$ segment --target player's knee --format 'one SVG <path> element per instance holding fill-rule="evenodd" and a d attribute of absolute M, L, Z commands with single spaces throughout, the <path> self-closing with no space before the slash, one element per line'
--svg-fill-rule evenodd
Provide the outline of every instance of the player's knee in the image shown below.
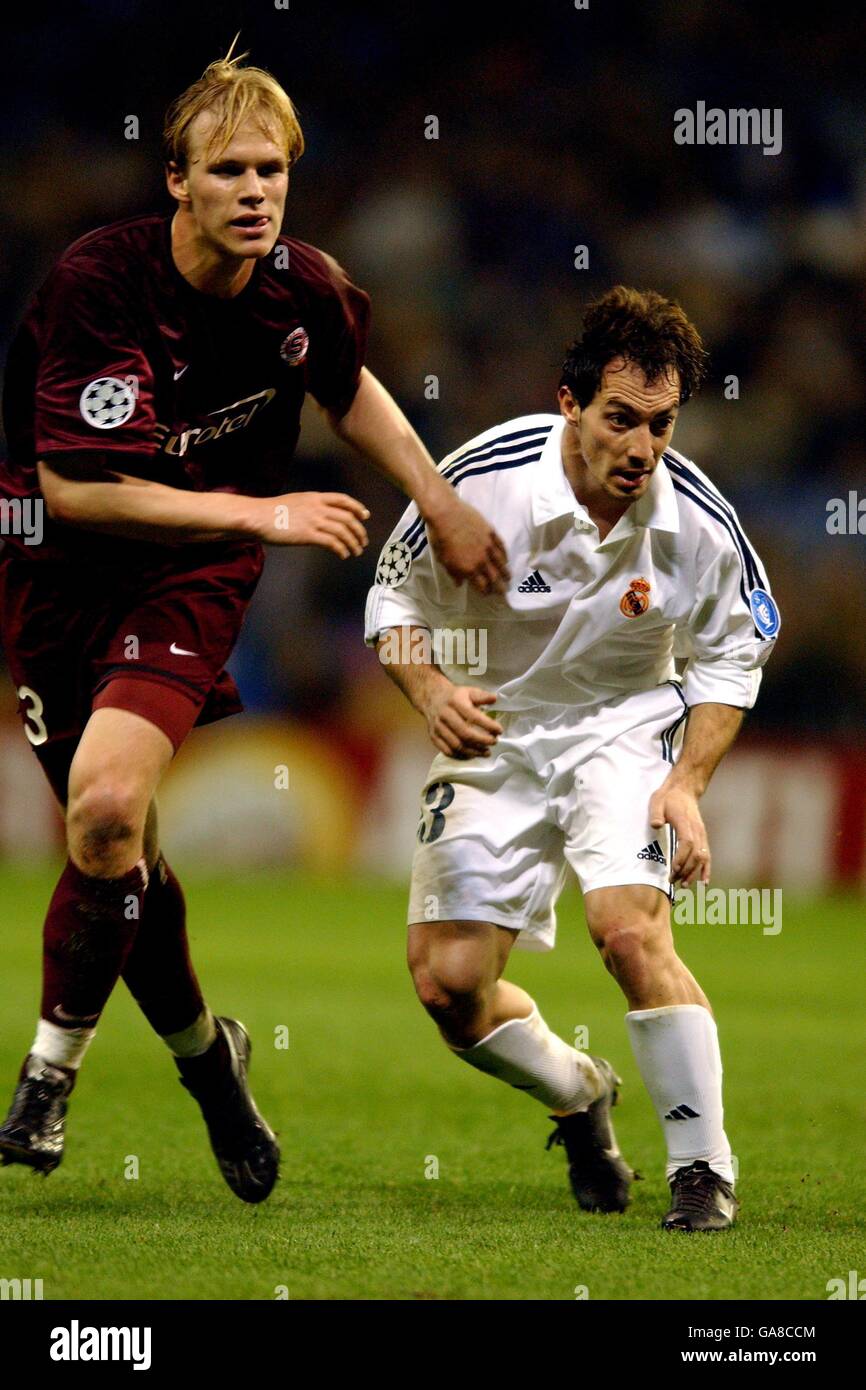
<path fill-rule="evenodd" d="M 117 856 L 127 854 L 129 848 L 142 835 L 144 819 L 135 789 L 119 782 L 95 781 L 86 785 L 70 797 L 67 818 L 67 837 L 70 854 L 87 871 L 96 875 L 113 873 Z"/>
<path fill-rule="evenodd" d="M 422 1006 L 434 1019 L 444 1015 L 447 1011 L 449 1000 L 447 994 L 440 987 L 437 981 L 430 971 L 422 967 L 411 970 L 414 985 L 418 999 Z"/>
<path fill-rule="evenodd" d="M 627 921 L 617 918 L 595 924 L 593 935 L 607 969 L 616 976 L 631 974 L 642 967 L 653 950 L 655 932 L 651 923 L 639 917 L 635 917 Z"/>
<path fill-rule="evenodd" d="M 412 969 L 413 980 L 419 1000 L 428 1013 L 438 1021 L 474 1013 L 484 1002 L 484 991 L 481 973 L 462 963 L 452 963 L 437 962 L 435 969 L 427 963 L 415 965 Z"/>

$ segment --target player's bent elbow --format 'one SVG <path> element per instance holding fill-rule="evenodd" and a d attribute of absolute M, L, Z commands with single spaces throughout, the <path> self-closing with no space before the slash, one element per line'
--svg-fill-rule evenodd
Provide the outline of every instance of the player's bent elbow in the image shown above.
<path fill-rule="evenodd" d="M 40 488 L 48 516 L 52 521 L 62 524 L 75 524 L 82 519 L 80 506 L 76 505 L 79 500 L 76 496 L 76 485 L 60 477 L 40 461 L 38 468 Z"/>
<path fill-rule="evenodd" d="M 65 508 L 62 499 L 62 494 L 64 490 L 64 482 L 46 465 L 40 460 L 37 464 L 37 472 L 41 492 L 49 518 L 55 521 L 63 521 Z"/>
<path fill-rule="evenodd" d="M 47 488 L 43 486 L 42 493 L 48 517 L 53 521 L 59 523 L 65 523 L 69 521 L 68 510 L 62 489 Z"/>
<path fill-rule="evenodd" d="M 81 521 L 80 511 L 70 496 L 70 490 L 62 487 L 47 493 L 43 492 L 47 513 L 50 519 L 58 524 L 73 525 Z"/>

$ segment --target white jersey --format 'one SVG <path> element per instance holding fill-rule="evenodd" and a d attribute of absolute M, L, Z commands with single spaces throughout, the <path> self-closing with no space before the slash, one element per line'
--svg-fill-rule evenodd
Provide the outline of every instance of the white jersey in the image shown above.
<path fill-rule="evenodd" d="M 541 704 L 562 704 L 589 709 L 675 678 L 677 657 L 685 661 L 681 684 L 687 705 L 713 701 L 751 709 L 780 624 L 764 571 L 730 504 L 694 464 L 669 447 L 660 460 L 645 495 L 633 503 L 603 540 L 565 477 L 560 452 L 565 421 L 560 415 L 536 414 L 514 419 L 484 432 L 443 460 L 438 469 L 499 532 L 507 550 L 512 579 L 506 595 L 481 595 L 467 584 L 457 586 L 433 555 L 416 505 L 409 506 L 382 552 L 366 606 L 365 639 L 371 645 L 389 629 L 413 625 L 429 630 L 431 656 L 455 684 L 483 686 L 497 695 L 496 709 L 519 711 Z M 406 660 L 407 643 L 394 650 L 391 660 Z"/>

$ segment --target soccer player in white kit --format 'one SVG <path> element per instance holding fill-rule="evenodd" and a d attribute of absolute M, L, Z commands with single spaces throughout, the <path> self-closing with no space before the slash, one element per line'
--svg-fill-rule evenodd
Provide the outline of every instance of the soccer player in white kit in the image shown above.
<path fill-rule="evenodd" d="M 440 471 L 502 533 L 514 578 L 505 595 L 483 598 L 453 582 L 431 552 L 418 510 L 410 505 L 383 550 L 366 610 L 366 639 L 426 723 L 437 753 L 424 784 L 409 903 L 409 963 L 418 995 L 456 1057 L 543 1102 L 557 1123 L 551 1141 L 565 1146 L 572 1189 L 584 1210 L 622 1211 L 634 1174 L 619 1152 L 610 1119 L 619 1079 L 608 1061 L 579 1051 L 551 1032 L 528 993 L 501 977 L 513 945 L 549 950 L 555 942 L 555 906 L 569 863 L 579 878 L 590 935 L 629 1003 L 626 1023 L 636 1061 L 665 1134 L 671 1206 L 662 1223 L 667 1229 L 716 1231 L 732 1226 L 738 1207 L 730 1146 L 723 1127 L 722 1069 L 716 1025 L 705 993 L 674 950 L 669 908 L 675 886 L 709 880 L 711 859 L 699 799 L 754 701 L 780 622 L 766 576 L 730 505 L 701 471 L 670 447 L 676 416 L 706 374 L 701 336 L 679 306 L 657 294 L 617 286 L 591 306 L 563 367 L 558 414 L 528 414 L 485 431 L 444 460 Z"/>

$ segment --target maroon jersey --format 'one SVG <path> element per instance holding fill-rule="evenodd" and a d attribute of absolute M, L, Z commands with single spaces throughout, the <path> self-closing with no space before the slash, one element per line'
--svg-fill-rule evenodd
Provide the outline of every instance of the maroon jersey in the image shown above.
<path fill-rule="evenodd" d="M 286 492 L 305 392 L 341 416 L 352 402 L 363 363 L 369 322 L 369 300 L 331 257 L 305 243 L 280 235 L 271 254 L 256 264 L 245 290 L 230 300 L 196 291 L 175 268 L 171 252 L 171 215 L 153 215 L 121 221 L 84 236 L 66 251 L 34 299 L 10 349 L 2 404 L 10 457 L 0 468 L 0 496 L 38 497 L 37 460 L 84 454 L 104 467 L 183 489 L 271 496 Z M 219 554 L 219 544 L 177 547 L 115 538 L 52 523 L 46 516 L 43 545 L 25 545 L 15 536 L 8 540 L 27 559 L 89 561 L 138 569 L 170 560 L 174 571 Z"/>

